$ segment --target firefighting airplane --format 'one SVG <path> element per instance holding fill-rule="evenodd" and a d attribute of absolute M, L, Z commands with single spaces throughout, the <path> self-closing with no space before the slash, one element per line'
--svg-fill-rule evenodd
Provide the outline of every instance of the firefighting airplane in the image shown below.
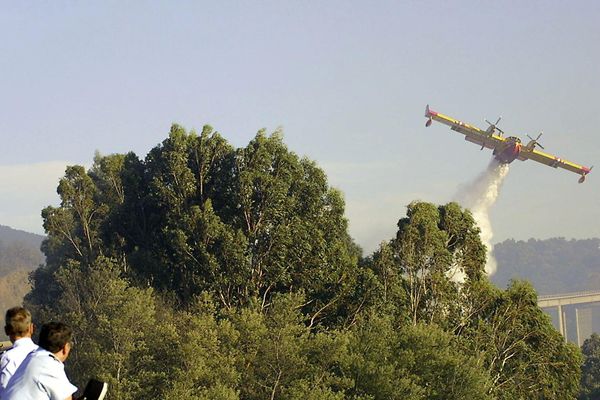
<path fill-rule="evenodd" d="M 428 119 L 425 126 L 429 127 L 434 119 L 435 120 L 449 126 L 453 130 L 461 133 L 465 135 L 465 140 L 475 143 L 483 148 L 493 149 L 493 154 L 500 163 L 510 163 L 516 159 L 523 161 L 530 159 L 555 168 L 559 167 L 581 175 L 578 182 L 583 184 L 587 174 L 591 172 L 592 167 L 588 168 L 543 152 L 536 149 L 535 146 L 545 149 L 538 141 L 542 134 L 540 133 L 535 139 L 528 135 L 530 140 L 527 145 L 523 145 L 520 138 L 514 136 L 504 137 L 504 132 L 496 125 L 501 121 L 499 117 L 495 124 L 485 120 L 490 126 L 485 130 L 481 129 L 432 110 L 427 105 L 424 116 Z"/>

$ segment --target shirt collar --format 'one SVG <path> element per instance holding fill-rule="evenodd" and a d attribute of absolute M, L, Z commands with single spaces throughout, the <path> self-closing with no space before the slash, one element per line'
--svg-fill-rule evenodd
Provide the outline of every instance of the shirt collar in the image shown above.
<path fill-rule="evenodd" d="M 38 357 L 44 357 L 49 356 L 59 363 L 63 364 L 61 360 L 57 358 L 57 356 L 49 351 L 40 347 L 39 346 L 37 350 L 33 352 L 33 356 Z"/>
<path fill-rule="evenodd" d="M 24 345 L 29 345 L 33 344 L 33 342 L 31 338 L 27 337 L 24 337 L 19 339 L 14 342 L 13 347 L 18 347 Z"/>

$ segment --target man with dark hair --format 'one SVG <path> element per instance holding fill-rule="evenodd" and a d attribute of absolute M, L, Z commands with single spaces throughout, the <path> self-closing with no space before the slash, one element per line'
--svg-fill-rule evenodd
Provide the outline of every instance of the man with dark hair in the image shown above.
<path fill-rule="evenodd" d="M 8 384 L 2 395 L 2 400 L 71 400 L 73 393 L 78 389 L 69 382 L 64 370 L 64 362 L 69 356 L 72 346 L 72 330 L 68 325 L 58 322 L 50 322 L 41 327 L 39 342 L 40 348 L 27 356 Z"/>
<path fill-rule="evenodd" d="M 9 381 L 25 358 L 30 353 L 38 348 L 33 342 L 31 338 L 34 328 L 32 322 L 31 313 L 26 309 L 22 307 L 14 307 L 6 311 L 5 320 L 5 332 L 13 344 L 12 348 L 3 353 L 0 359 L 0 400 L 2 397 L 2 393 L 6 387 Z"/>

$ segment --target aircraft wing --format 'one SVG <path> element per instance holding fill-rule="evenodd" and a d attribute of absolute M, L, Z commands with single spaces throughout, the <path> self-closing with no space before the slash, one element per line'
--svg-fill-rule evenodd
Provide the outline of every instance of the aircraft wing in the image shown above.
<path fill-rule="evenodd" d="M 530 159 L 536 161 L 554 168 L 562 168 L 581 175 L 580 183 L 584 181 L 585 177 L 592 169 L 566 160 L 565 160 L 553 155 L 545 153 L 534 148 L 530 149 L 526 147 L 523 147 L 519 155 L 519 159 L 523 160 Z"/>
<path fill-rule="evenodd" d="M 506 141 L 506 138 L 495 134 L 493 130 L 487 131 L 481 129 L 450 117 L 432 110 L 427 106 L 425 111 L 425 115 L 428 119 L 426 126 L 430 125 L 432 120 L 435 120 L 446 125 L 450 126 L 451 129 L 465 135 L 465 140 L 475 143 L 485 148 L 493 149 Z"/>

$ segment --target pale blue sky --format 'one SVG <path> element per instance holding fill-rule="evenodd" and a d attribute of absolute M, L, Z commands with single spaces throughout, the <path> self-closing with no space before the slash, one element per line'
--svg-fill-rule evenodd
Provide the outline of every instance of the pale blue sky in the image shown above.
<path fill-rule="evenodd" d="M 548 152 L 584 165 L 600 164 L 599 64 L 600 60 L 600 1 L 454 1 L 339 1 L 203 2 L 199 1 L 1 2 L 0 10 L 0 224 L 41 233 L 40 208 L 56 201 L 55 187 L 66 163 L 90 164 L 95 150 L 105 154 L 132 150 L 142 157 L 166 136 L 172 121 L 191 129 L 210 123 L 235 146 L 244 146 L 262 126 L 271 131 L 282 125 L 289 149 L 317 161 L 328 174 L 331 184 L 345 192 L 351 235 L 368 251 L 394 235 L 398 218 L 404 216 L 406 204 L 415 199 L 443 203 L 451 200 L 460 186 L 486 168 L 491 152 L 482 151 L 440 124 L 424 129 L 424 105 L 484 128 L 484 120 L 503 115 L 502 129 L 518 136 L 545 131 L 541 141 Z M 577 185 L 577 175 L 531 162 L 515 161 L 491 215 L 496 242 L 512 237 L 518 239 L 556 237 L 581 238 L 600 237 L 600 169 L 591 174 L 586 184 Z"/>

